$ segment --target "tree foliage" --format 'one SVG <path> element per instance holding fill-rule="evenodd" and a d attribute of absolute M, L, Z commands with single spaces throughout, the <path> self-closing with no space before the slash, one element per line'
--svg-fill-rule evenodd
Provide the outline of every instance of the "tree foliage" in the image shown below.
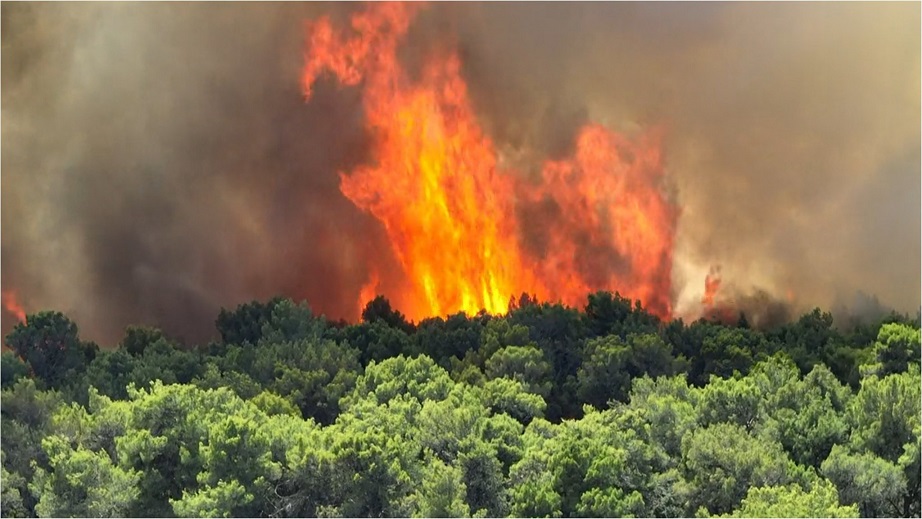
<path fill-rule="evenodd" d="M 798 485 L 763 487 L 756 487 L 750 488 L 739 509 L 724 517 L 744 517 L 748 518 L 769 517 L 816 517 L 839 518 L 854 518 L 859 517 L 858 510 L 854 505 L 846 506 L 839 505 L 838 494 L 835 487 L 827 481 L 821 481 L 813 485 L 809 491 L 805 491 Z"/>
<path fill-rule="evenodd" d="M 26 322 L 17 324 L 6 338 L 6 344 L 22 359 L 28 364 L 35 376 L 53 387 L 59 387 L 70 378 L 79 375 L 94 358 L 98 349 L 95 344 L 80 341 L 76 324 L 59 312 L 41 312 L 29 316 Z"/>
<path fill-rule="evenodd" d="M 336 324 L 289 300 L 255 301 L 221 313 L 215 323 L 221 339 L 198 347 L 181 344 L 151 327 L 129 327 L 117 348 L 101 350 L 79 339 L 76 325 L 57 312 L 40 312 L 12 330 L 2 360 L 2 515 L 362 517 L 763 516 L 790 517 L 918 516 L 920 512 L 920 375 L 918 322 L 894 317 L 841 330 L 820 309 L 770 330 L 705 321 L 663 323 L 620 294 L 590 294 L 582 311 L 521 296 L 505 316 L 459 314 L 411 323 L 381 296 L 367 304 L 360 324 Z"/>

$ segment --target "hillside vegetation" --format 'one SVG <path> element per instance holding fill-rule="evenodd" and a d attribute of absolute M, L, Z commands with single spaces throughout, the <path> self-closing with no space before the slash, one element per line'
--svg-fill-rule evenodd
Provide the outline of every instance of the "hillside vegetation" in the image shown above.
<path fill-rule="evenodd" d="M 815 310 L 786 325 L 766 330 L 751 330 L 743 315 L 734 326 L 705 321 L 664 323 L 617 294 L 593 293 L 582 311 L 520 297 L 506 316 L 459 315 L 410 323 L 381 296 L 367 305 L 360 324 L 334 323 L 287 299 L 247 303 L 216 318 L 221 339 L 199 347 L 182 345 L 154 328 L 130 327 L 116 350 L 105 350 L 80 339 L 76 325 L 59 312 L 32 314 L 6 337 L 2 363 L 2 516 L 353 516 L 558 516 L 916 517 L 920 516 L 920 320 L 894 315 L 879 322 L 834 327 L 831 315 Z"/>

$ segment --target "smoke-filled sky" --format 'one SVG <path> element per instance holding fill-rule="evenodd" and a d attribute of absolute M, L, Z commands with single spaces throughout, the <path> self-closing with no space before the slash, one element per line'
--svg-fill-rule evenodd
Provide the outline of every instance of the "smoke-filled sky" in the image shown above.
<path fill-rule="evenodd" d="M 128 324 L 153 324 L 190 342 L 207 341 L 219 309 L 279 294 L 305 300 L 331 318 L 357 318 L 356 296 L 368 276 L 367 257 L 388 269 L 398 269 L 381 224 L 340 194 L 338 174 L 369 160 L 359 90 L 322 80 L 306 104 L 298 80 L 304 57 L 305 21 L 329 13 L 340 24 L 361 4 L 3 3 L 2 22 L 2 287 L 15 290 L 27 310 L 59 309 L 76 321 L 83 335 L 110 347 Z M 457 46 L 477 117 L 505 160 L 531 175 L 541 159 L 569 154 L 578 127 L 591 120 L 630 134 L 649 127 L 663 127 L 665 160 L 672 196 L 680 207 L 673 277 L 677 313 L 698 304 L 709 267 L 720 264 L 725 293 L 740 300 L 758 294 L 789 303 L 794 309 L 846 307 L 857 313 L 877 303 L 913 314 L 920 308 L 922 192 L 920 185 L 920 4 L 914 3 L 550 3 L 432 4 L 419 15 L 400 50 L 410 70 L 438 46 Z M 3 334 L 13 326 L 13 316 L 3 313 Z"/>

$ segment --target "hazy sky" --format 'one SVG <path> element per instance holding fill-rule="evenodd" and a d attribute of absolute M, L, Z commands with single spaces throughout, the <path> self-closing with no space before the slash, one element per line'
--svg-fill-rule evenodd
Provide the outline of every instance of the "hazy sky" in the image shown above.
<path fill-rule="evenodd" d="M 358 91 L 322 81 L 309 105 L 304 103 L 298 82 L 304 47 L 304 21 L 327 12 L 339 20 L 361 4 L 3 3 L 2 20 L 2 286 L 17 289 L 28 310 L 52 308 L 67 312 L 87 336 L 107 346 L 116 343 L 129 323 L 156 324 L 193 342 L 208 339 L 220 307 L 279 294 L 302 299 L 331 317 L 355 318 L 355 296 L 367 276 L 365 258 L 377 258 L 387 268 L 397 268 L 379 223 L 339 194 L 337 174 L 367 160 Z M 419 15 L 402 51 L 409 64 L 423 59 L 436 44 L 458 46 L 477 115 L 503 155 L 519 159 L 523 175 L 545 158 L 568 154 L 577 128 L 591 120 L 628 133 L 657 124 L 667 129 L 664 150 L 672 192 L 682 211 L 676 236 L 675 297 L 680 308 L 698 300 L 708 267 L 720 264 L 728 294 L 745 297 L 761 290 L 798 308 L 845 306 L 859 310 L 876 297 L 881 304 L 914 314 L 920 305 L 922 190 L 920 183 L 920 4 L 914 3 L 686 3 L 434 4 Z M 4 312 L 2 333 L 13 324 Z"/>

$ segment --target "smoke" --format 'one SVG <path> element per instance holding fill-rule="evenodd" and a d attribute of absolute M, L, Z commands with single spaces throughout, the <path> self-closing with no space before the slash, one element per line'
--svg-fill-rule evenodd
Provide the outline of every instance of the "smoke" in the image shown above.
<path fill-rule="evenodd" d="M 554 151 L 571 135 L 576 113 L 626 131 L 657 124 L 666 125 L 665 159 L 681 207 L 674 274 L 679 308 L 693 309 L 700 299 L 709 265 L 722 265 L 723 296 L 747 307 L 769 294 L 798 311 L 817 306 L 850 305 L 860 292 L 876 294 L 882 303 L 913 314 L 920 306 L 920 54 L 919 5 L 902 4 L 726 4 L 615 3 L 601 4 L 482 5 L 465 28 L 473 91 L 492 118 L 493 134 L 514 148 L 522 139 Z"/>
<path fill-rule="evenodd" d="M 208 338 L 219 308 L 281 293 L 310 299 L 332 315 L 352 315 L 354 295 L 364 276 L 356 259 L 369 254 L 378 232 L 370 218 L 358 212 L 338 192 L 337 170 L 363 159 L 364 140 L 355 101 L 346 95 L 318 92 L 318 102 L 305 106 L 298 83 L 303 35 L 301 21 L 323 6 L 235 6 L 117 4 L 61 6 L 3 5 L 3 285 L 17 288 L 27 309 L 54 308 L 67 312 L 89 336 L 113 345 L 128 323 L 152 323 L 192 341 Z"/>
<path fill-rule="evenodd" d="M 368 158 L 358 91 L 321 81 L 306 105 L 297 78 L 303 62 L 303 21 L 331 11 L 338 22 L 359 5 L 291 4 L 3 4 L 2 9 L 2 280 L 4 289 L 15 288 L 27 309 L 59 308 L 76 320 L 83 333 L 107 346 L 116 343 L 127 324 L 148 322 L 193 342 L 207 340 L 219 308 L 278 294 L 304 299 L 332 318 L 357 318 L 356 297 L 369 276 L 368 260 L 387 272 L 398 269 L 379 223 L 340 195 L 338 171 L 348 171 Z M 872 300 L 908 313 L 920 307 L 920 153 L 920 5 L 911 3 L 755 4 L 722 3 L 506 4 L 430 4 L 411 28 L 402 56 L 416 64 L 438 46 L 458 46 L 477 113 L 501 152 L 501 160 L 524 175 L 537 176 L 542 160 L 571 154 L 578 128 L 592 119 L 633 135 L 653 126 L 665 127 L 664 154 L 674 198 L 681 207 L 673 279 L 677 309 L 690 311 L 700 300 L 709 266 L 722 265 L 721 296 L 740 301 L 785 301 L 795 310 Z M 3 334 L 13 325 L 4 313 Z"/>

